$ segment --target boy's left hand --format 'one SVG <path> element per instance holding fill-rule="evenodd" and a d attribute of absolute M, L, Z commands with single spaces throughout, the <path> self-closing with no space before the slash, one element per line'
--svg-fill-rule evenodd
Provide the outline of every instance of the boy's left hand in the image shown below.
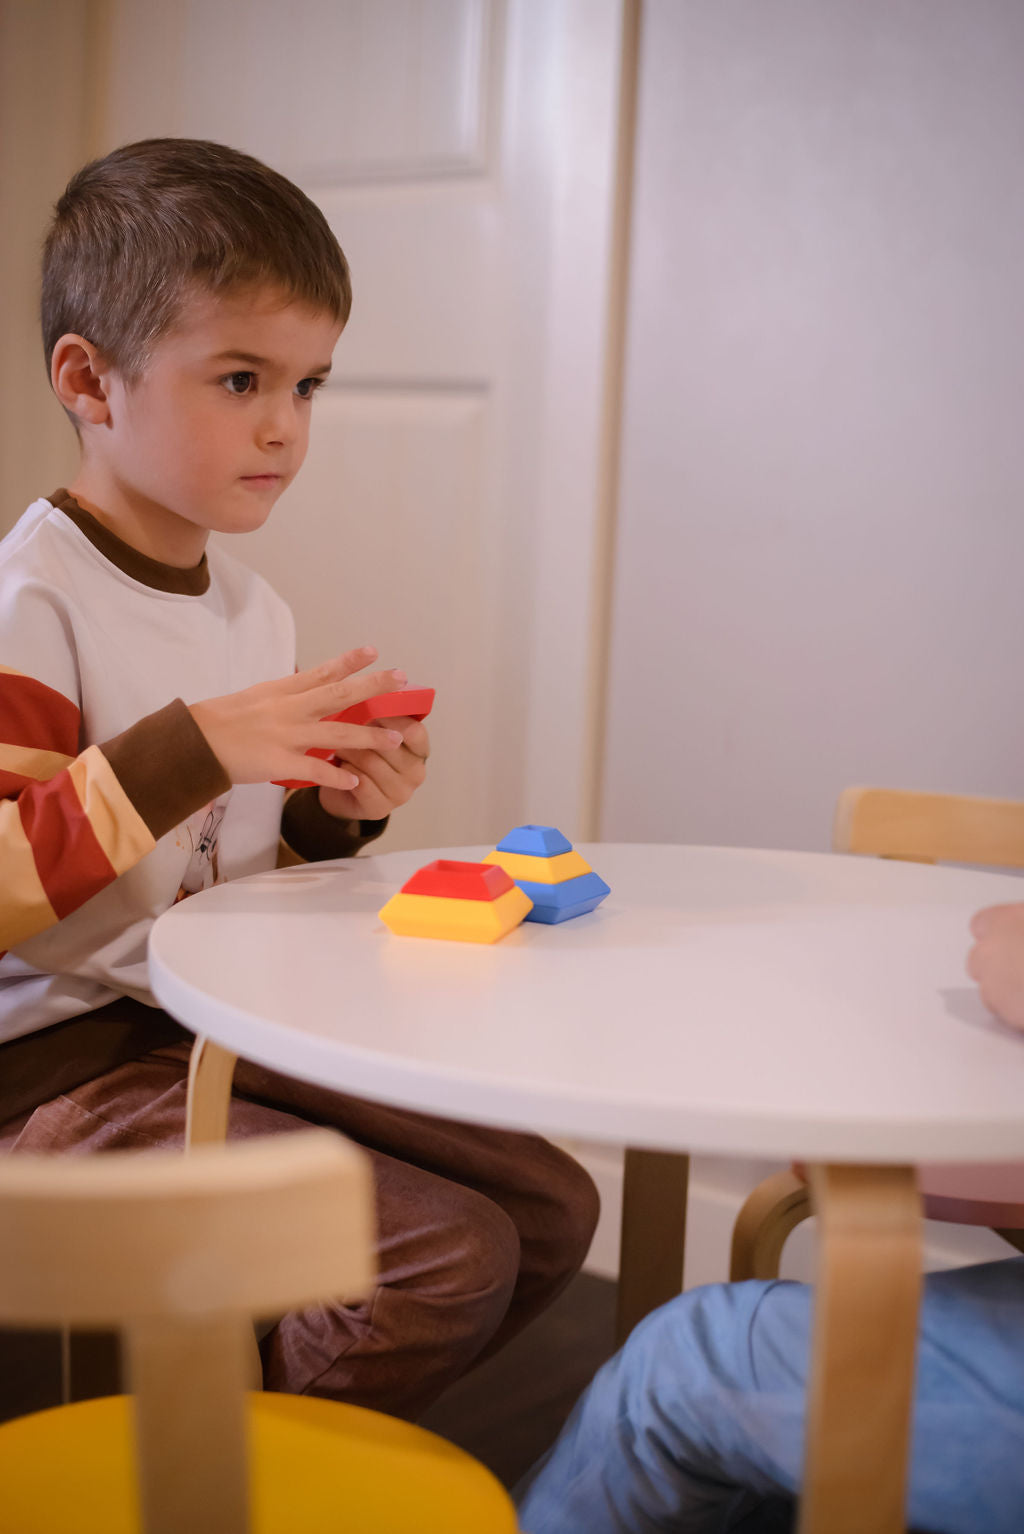
<path fill-rule="evenodd" d="M 1013 903 L 986 908 L 976 914 L 971 923 L 971 932 L 976 941 L 967 957 L 967 972 L 979 985 L 982 999 L 986 1006 L 1006 1023 L 1024 1031 L 1024 903 Z"/>
<path fill-rule="evenodd" d="M 378 751 L 362 750 L 346 752 L 344 763 L 360 780 L 354 790 L 320 787 L 319 797 L 322 808 L 337 818 L 363 820 L 383 819 L 408 800 L 425 779 L 427 759 L 429 755 L 429 735 L 423 723 L 408 717 L 374 720 L 374 726 L 399 731 L 404 737 L 400 747 Z"/>

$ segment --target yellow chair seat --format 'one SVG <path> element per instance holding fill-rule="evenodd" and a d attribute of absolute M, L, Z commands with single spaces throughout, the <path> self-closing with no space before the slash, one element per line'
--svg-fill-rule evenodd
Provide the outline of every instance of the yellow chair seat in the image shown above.
<path fill-rule="evenodd" d="M 382 1414 L 321 1399 L 272 1393 L 249 1393 L 252 1534 L 515 1534 L 517 1526 L 512 1503 L 494 1476 L 470 1456 L 434 1434 Z M 120 1396 L 78 1403 L 30 1415 L 0 1426 L 0 1534 L 139 1534 L 132 1441 L 131 1399 Z"/>

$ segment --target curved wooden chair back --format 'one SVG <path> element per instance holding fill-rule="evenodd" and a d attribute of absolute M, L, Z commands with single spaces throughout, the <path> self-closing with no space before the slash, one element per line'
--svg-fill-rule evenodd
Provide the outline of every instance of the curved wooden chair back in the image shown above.
<path fill-rule="evenodd" d="M 373 1190 L 368 1158 L 331 1131 L 320 1129 L 198 1150 L 188 1157 L 165 1151 L 113 1153 L 87 1158 L 14 1156 L 5 1158 L 0 1173 L 0 1320 L 29 1328 L 61 1323 L 123 1330 L 129 1381 L 135 1400 L 136 1440 L 143 1525 L 147 1531 L 216 1528 L 224 1534 L 242 1534 L 248 1527 L 244 1399 L 254 1319 L 331 1298 L 363 1298 L 373 1287 Z"/>
<path fill-rule="evenodd" d="M 965 863 L 1024 869 L 1024 802 L 964 795 L 931 793 L 870 787 L 849 787 L 838 796 L 832 842 L 834 851 L 868 854 L 905 861 Z"/>

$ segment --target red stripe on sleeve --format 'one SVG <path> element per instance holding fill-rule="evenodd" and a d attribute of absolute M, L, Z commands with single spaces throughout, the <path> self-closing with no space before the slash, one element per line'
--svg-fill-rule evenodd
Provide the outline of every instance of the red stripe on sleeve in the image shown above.
<path fill-rule="evenodd" d="M 76 705 L 60 693 L 29 676 L 14 672 L 0 672 L 0 740 L 13 745 L 28 746 L 77 756 L 79 747 L 80 711 Z"/>
<path fill-rule="evenodd" d="M 62 770 L 52 780 L 23 790 L 18 800 L 18 807 L 25 832 L 30 842 L 41 882 L 58 919 L 62 919 L 116 878 L 116 871 L 97 840 L 67 770 Z"/>
<path fill-rule="evenodd" d="M 29 785 L 37 780 L 28 778 L 24 775 L 3 769 L 0 769 L 0 798 L 6 798 L 15 797 L 23 791 Z"/>

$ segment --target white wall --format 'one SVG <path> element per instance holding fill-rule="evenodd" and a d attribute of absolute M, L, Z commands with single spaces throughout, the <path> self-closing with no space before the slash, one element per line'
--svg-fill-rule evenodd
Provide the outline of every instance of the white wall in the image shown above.
<path fill-rule="evenodd" d="M 643 25 L 621 491 L 602 829 L 607 838 L 826 848 L 836 792 L 859 781 L 1015 795 L 1024 791 L 1024 116 L 1024 7 L 1016 0 L 771 0 L 647 0 Z"/>

